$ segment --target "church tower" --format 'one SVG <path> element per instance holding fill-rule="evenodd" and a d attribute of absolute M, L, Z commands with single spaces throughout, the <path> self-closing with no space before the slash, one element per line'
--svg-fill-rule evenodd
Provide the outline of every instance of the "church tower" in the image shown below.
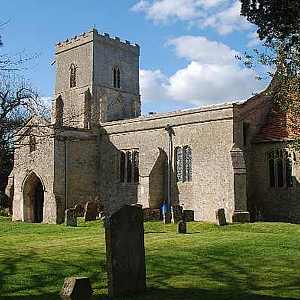
<path fill-rule="evenodd" d="M 100 34 L 94 29 L 91 31 L 57 44 L 56 49 L 56 71 L 55 102 L 53 106 L 53 118 L 56 124 L 60 126 L 66 126 L 89 129 L 96 125 L 105 122 L 133 118 L 140 116 L 141 108 L 139 89 L 139 63 L 140 49 L 137 44 L 132 44 L 128 41 L 121 41 L 119 37 L 112 38 L 107 34 Z"/>

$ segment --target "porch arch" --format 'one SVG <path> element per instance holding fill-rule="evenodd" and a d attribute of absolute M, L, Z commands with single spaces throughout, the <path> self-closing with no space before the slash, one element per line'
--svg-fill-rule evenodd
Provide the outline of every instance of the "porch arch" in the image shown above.
<path fill-rule="evenodd" d="M 45 190 L 44 185 L 41 179 L 35 172 L 31 172 L 24 180 L 22 188 L 23 198 L 23 217 L 25 222 L 39 223 L 43 223 L 44 211 L 44 194 Z"/>

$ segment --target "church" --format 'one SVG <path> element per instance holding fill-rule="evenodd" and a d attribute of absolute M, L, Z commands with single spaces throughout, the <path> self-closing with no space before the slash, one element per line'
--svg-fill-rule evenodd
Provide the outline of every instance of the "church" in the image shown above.
<path fill-rule="evenodd" d="M 193 220 L 215 222 L 216 210 L 224 208 L 228 222 L 247 222 L 252 220 L 300 222 L 300 154 L 288 146 L 295 137 L 294 131 L 290 130 L 288 113 L 279 111 L 267 93 L 263 92 L 243 102 L 220 104 L 187 110 L 141 116 L 141 103 L 139 83 L 139 68 L 140 46 L 100 32 L 95 29 L 57 44 L 55 53 L 56 73 L 55 95 L 52 105 L 52 115 L 51 120 L 33 116 L 17 134 L 13 169 L 7 190 L 13 204 L 13 220 L 42 223 L 63 223 L 66 209 L 94 200 L 104 208 L 105 214 L 111 214 L 125 204 L 140 204 L 146 209 L 158 209 L 165 201 L 193 213 Z"/>

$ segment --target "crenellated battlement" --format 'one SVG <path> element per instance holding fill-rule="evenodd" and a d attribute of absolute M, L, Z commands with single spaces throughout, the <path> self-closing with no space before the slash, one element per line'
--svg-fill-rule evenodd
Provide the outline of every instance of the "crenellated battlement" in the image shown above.
<path fill-rule="evenodd" d="M 115 46 L 122 47 L 124 47 L 139 54 L 140 49 L 139 45 L 135 43 L 131 43 L 130 41 L 126 40 L 122 40 L 118 37 L 117 36 L 113 37 L 111 36 L 107 33 L 99 33 L 94 27 L 93 29 L 87 32 L 82 33 L 64 41 L 60 42 L 56 44 L 56 54 L 60 53 L 83 44 L 90 42 L 99 40 L 105 42 L 109 43 Z"/>

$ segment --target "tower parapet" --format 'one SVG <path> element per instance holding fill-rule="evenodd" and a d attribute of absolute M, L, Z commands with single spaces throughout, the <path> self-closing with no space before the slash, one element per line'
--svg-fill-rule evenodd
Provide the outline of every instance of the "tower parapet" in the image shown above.
<path fill-rule="evenodd" d="M 56 54 L 63 52 L 82 45 L 93 41 L 98 40 L 105 43 L 109 43 L 111 45 L 124 48 L 124 50 L 126 49 L 135 52 L 138 56 L 140 53 L 140 46 L 127 40 L 122 40 L 118 37 L 117 36 L 113 37 L 111 36 L 107 33 L 100 33 L 95 29 L 90 30 L 90 31 L 74 36 L 71 38 L 61 42 L 56 43 Z"/>

